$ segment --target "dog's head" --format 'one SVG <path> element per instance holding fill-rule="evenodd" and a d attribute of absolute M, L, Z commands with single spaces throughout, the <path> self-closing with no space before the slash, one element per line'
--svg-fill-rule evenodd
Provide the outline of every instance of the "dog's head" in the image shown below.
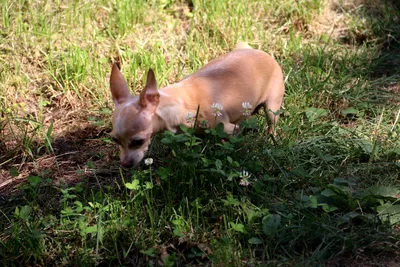
<path fill-rule="evenodd" d="M 113 63 L 110 79 L 110 88 L 114 102 L 116 107 L 113 113 L 112 121 L 113 127 L 111 135 L 114 141 L 119 145 L 121 165 L 127 168 L 135 166 L 142 160 L 149 146 L 153 132 L 152 116 L 153 116 L 160 100 L 160 95 L 158 92 L 154 72 L 150 69 L 148 73 L 146 86 L 139 96 L 134 96 L 130 94 L 129 88 L 120 70 L 120 65 L 117 63 Z"/>

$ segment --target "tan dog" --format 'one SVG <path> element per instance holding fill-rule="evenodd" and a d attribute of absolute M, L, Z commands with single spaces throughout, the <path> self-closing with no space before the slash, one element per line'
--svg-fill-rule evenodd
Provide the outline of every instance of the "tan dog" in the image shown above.
<path fill-rule="evenodd" d="M 111 134 L 120 147 L 120 159 L 123 167 L 129 167 L 136 166 L 143 158 L 154 134 L 167 130 L 178 132 L 180 123 L 193 127 L 193 118 L 199 108 L 196 127 L 213 127 L 221 121 L 224 125 L 224 131 L 231 135 L 242 120 L 262 106 L 266 110 L 270 134 L 274 132 L 278 117 L 273 114 L 280 109 L 283 100 L 284 86 L 282 70 L 276 61 L 263 51 L 253 49 L 244 43 L 239 43 L 234 50 L 210 62 L 193 74 L 179 82 L 158 90 L 153 70 L 149 70 L 145 88 L 138 97 L 132 95 L 117 63 L 113 64 L 110 80 L 110 88 L 116 107 L 112 117 L 113 129 Z"/>

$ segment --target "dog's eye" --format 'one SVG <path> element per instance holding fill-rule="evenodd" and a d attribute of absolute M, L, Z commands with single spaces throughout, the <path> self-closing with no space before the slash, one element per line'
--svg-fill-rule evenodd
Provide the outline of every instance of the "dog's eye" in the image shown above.
<path fill-rule="evenodd" d="M 115 143 L 120 144 L 119 140 L 117 138 L 113 137 L 112 138 L 112 139 Z"/>
<path fill-rule="evenodd" d="M 137 147 L 142 146 L 145 140 L 143 139 L 132 139 L 129 145 L 131 147 Z"/>

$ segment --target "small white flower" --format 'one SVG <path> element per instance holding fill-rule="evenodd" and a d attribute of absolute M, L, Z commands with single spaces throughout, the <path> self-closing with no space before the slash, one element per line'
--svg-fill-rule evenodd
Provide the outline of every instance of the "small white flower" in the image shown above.
<path fill-rule="evenodd" d="M 252 115 L 251 114 L 252 106 L 249 102 L 244 102 L 243 101 L 242 106 L 244 110 L 243 111 L 243 115 L 248 116 Z"/>
<path fill-rule="evenodd" d="M 190 112 L 188 113 L 187 113 L 185 117 L 186 123 L 190 124 L 194 123 L 195 119 L 195 114 L 191 112 Z"/>
<path fill-rule="evenodd" d="M 246 109 L 251 109 L 252 107 L 252 105 L 248 102 L 243 102 L 242 105 L 243 108 Z"/>
<path fill-rule="evenodd" d="M 247 180 L 248 179 L 242 178 L 239 184 L 239 185 L 243 186 L 247 186 L 251 183 Z"/>
<path fill-rule="evenodd" d="M 247 186 L 251 183 L 247 180 L 250 178 L 251 174 L 248 173 L 250 172 L 248 172 L 244 170 L 240 172 L 239 176 L 241 179 L 239 183 L 239 185 L 243 186 Z"/>
<path fill-rule="evenodd" d="M 220 116 L 222 115 L 221 110 L 223 110 L 223 108 L 222 104 L 218 103 L 213 103 L 211 106 L 212 109 L 214 110 L 212 114 L 216 117 L 216 116 Z"/>
<path fill-rule="evenodd" d="M 241 170 L 239 177 L 241 178 L 245 178 L 246 179 L 250 177 L 250 176 L 249 172 L 248 172 L 244 170 L 242 172 Z"/>
<path fill-rule="evenodd" d="M 209 128 L 209 124 L 208 120 L 204 120 L 200 122 L 199 127 L 202 128 Z"/>
<path fill-rule="evenodd" d="M 145 160 L 145 164 L 148 166 L 153 164 L 153 159 L 151 158 L 146 158 Z"/>

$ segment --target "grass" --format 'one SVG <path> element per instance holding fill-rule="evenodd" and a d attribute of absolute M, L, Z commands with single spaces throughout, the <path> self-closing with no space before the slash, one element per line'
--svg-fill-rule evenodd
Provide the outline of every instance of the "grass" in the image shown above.
<path fill-rule="evenodd" d="M 399 218 L 400 125 L 399 118 L 400 9 L 396 1 L 333 1 L 328 0 L 272 1 L 181 1 L 168 0 L 146 1 L 16 1 L 0 0 L 0 245 L 0 260 L 4 266 L 91 266 L 95 265 L 236 266 L 390 265 L 398 262 Z M 154 162 L 129 171 L 119 168 L 117 148 L 107 135 L 111 131 L 110 116 L 113 106 L 107 83 L 112 59 L 122 59 L 124 74 L 132 90 L 137 93 L 142 89 L 147 69 L 154 68 L 160 87 L 178 81 L 212 59 L 230 50 L 240 39 L 273 55 L 284 69 L 286 90 L 285 101 L 275 139 L 266 134 L 264 116 L 257 116 L 245 122 L 242 133 L 221 144 L 223 132 L 219 126 L 200 139 L 184 128 L 182 134 L 163 133 L 154 138 L 148 155 Z"/>

